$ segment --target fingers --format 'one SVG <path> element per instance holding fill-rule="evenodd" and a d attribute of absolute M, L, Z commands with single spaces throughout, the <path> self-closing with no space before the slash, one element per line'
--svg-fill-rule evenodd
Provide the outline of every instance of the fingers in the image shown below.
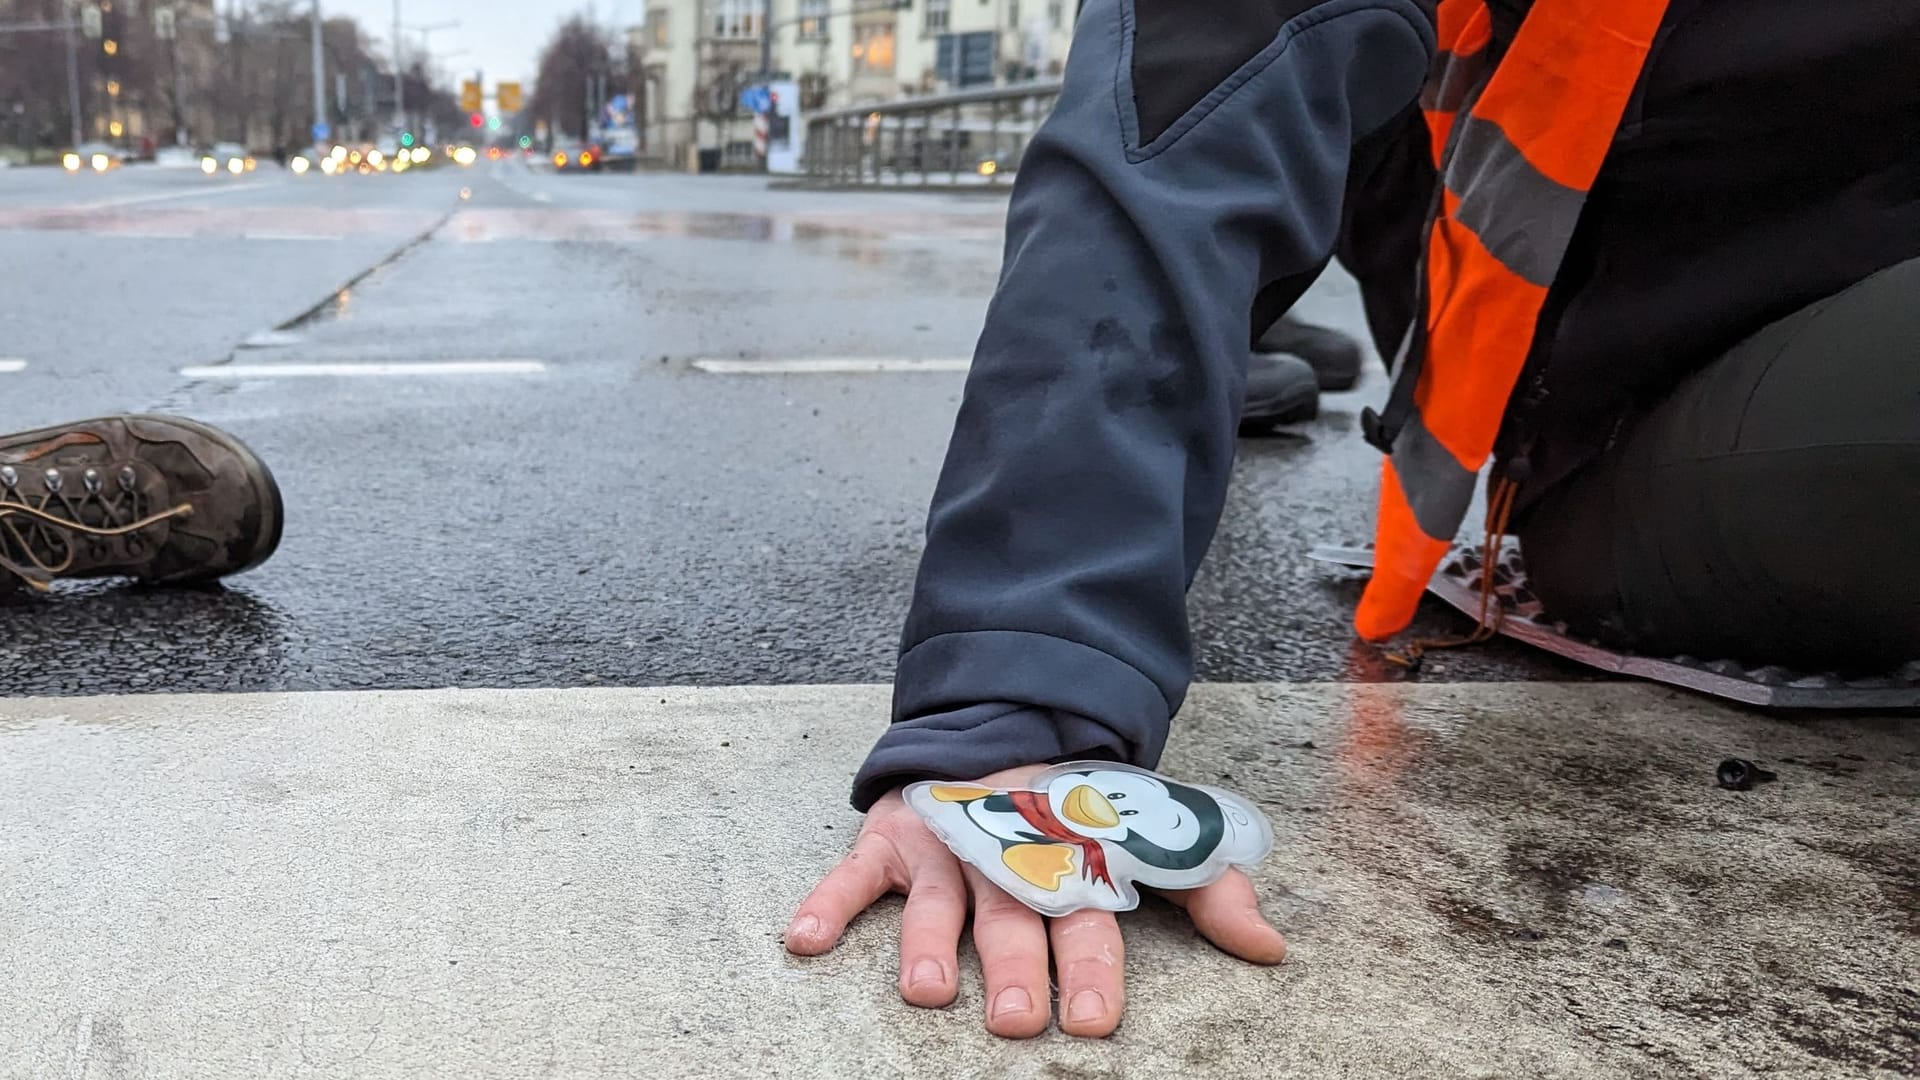
<path fill-rule="evenodd" d="M 937 1008 L 950 1004 L 957 995 L 957 945 L 967 915 L 967 892 L 957 859 L 943 847 L 919 857 L 912 869 L 912 882 L 902 918 L 899 985 L 903 1000 L 920 1007 Z"/>
<path fill-rule="evenodd" d="M 863 833 L 851 851 L 812 891 L 799 907 L 784 936 L 787 949 L 796 955 L 811 956 L 826 952 L 836 944 L 850 921 L 892 888 L 896 879 L 893 863 L 897 861 L 889 845 L 874 833 Z"/>
<path fill-rule="evenodd" d="M 1041 916 L 1008 895 L 968 866 L 962 870 L 974 898 L 974 943 L 981 960 L 986 993 L 986 1025 L 989 1031 L 1002 1037 L 1023 1038 L 1036 1036 L 1047 1028 L 1051 1012 L 1048 978 L 1048 935 Z"/>
<path fill-rule="evenodd" d="M 1215 883 L 1198 889 L 1166 892 L 1167 898 L 1187 911 L 1195 926 L 1209 941 L 1230 954 L 1254 963 L 1278 965 L 1286 956 L 1286 945 L 1282 936 L 1261 914 L 1252 884 L 1243 872 L 1235 869 Z"/>
<path fill-rule="evenodd" d="M 1112 1033 L 1120 1021 L 1124 1003 L 1124 943 L 1114 914 L 1104 911 L 1084 910 L 1051 920 L 1050 932 L 1060 1005 L 1060 1029 L 1067 1034 L 1086 1037 L 1103 1037 Z"/>

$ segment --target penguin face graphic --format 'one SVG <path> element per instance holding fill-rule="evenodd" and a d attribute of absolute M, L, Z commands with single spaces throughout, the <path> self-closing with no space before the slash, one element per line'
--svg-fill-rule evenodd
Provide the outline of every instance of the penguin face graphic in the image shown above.
<path fill-rule="evenodd" d="M 976 785 L 921 782 L 905 789 L 906 800 L 953 852 L 1014 896 L 1044 914 L 1057 915 L 1083 908 L 1128 911 L 1140 902 L 1135 883 L 1172 890 L 1194 888 L 1219 879 L 1232 866 L 1250 867 L 1266 855 L 1272 844 L 1271 828 L 1256 806 L 1235 794 L 1210 787 L 1183 784 L 1146 770 L 1120 764 L 1085 762 L 1053 766 L 1034 777 L 1029 788 L 998 790 Z"/>
<path fill-rule="evenodd" d="M 1202 814 L 1171 797 L 1167 783 L 1149 774 L 1104 769 L 1099 771 L 1068 774 L 1052 780 L 1047 791 L 1057 813 L 1086 836 L 1118 842 L 1132 835 L 1167 851 L 1188 851 L 1202 839 Z"/>

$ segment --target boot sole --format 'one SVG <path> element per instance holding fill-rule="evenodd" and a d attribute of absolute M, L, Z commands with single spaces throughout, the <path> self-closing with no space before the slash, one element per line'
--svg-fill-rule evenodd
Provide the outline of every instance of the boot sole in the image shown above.
<path fill-rule="evenodd" d="M 262 509 L 263 520 L 253 550 L 238 568 L 219 574 L 170 579 L 176 581 L 208 580 L 239 574 L 258 567 L 274 554 L 282 538 L 285 521 L 283 497 L 270 468 L 252 449 L 229 433 L 188 418 L 167 414 L 124 414 L 125 418 L 168 424 L 188 429 L 230 450 L 242 462 L 245 473 Z"/>
<path fill-rule="evenodd" d="M 1310 395 L 1302 395 L 1292 400 L 1284 399 L 1248 403 L 1239 424 L 1239 432 L 1243 435 L 1257 435 L 1266 434 L 1281 426 L 1315 420 L 1319 414 L 1319 396 L 1317 392 Z"/>

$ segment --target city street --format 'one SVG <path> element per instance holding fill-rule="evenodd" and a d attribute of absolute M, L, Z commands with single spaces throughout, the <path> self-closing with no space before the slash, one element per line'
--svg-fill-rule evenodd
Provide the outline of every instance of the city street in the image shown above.
<path fill-rule="evenodd" d="M 786 191 L 753 176 L 572 174 L 487 160 L 393 175 L 295 177 L 268 162 L 240 177 L 134 166 L 99 174 L 0 168 L 0 427 L 10 432 L 115 411 L 181 413 L 235 432 L 270 463 L 287 503 L 286 536 L 272 561 L 215 589 L 169 591 L 95 582 L 0 598 L 0 966 L 0 1080 L 32 1076 L 1498 1076 L 1898 1076 L 1920 1071 L 1920 735 L 1911 716 L 1773 714 L 1663 687 L 1613 680 L 1506 640 L 1431 654 L 1414 680 L 1352 640 L 1349 618 L 1364 575 L 1308 561 L 1310 547 L 1369 539 L 1378 461 L 1355 422 L 1386 384 L 1377 369 L 1306 424 L 1242 442 L 1228 513 L 1191 597 L 1199 683 L 1168 750 L 1169 772 L 1249 793 L 1273 819 L 1280 843 L 1255 882 L 1294 950 L 1285 966 L 1253 969 L 1212 950 L 1164 903 L 1127 918 L 1130 1013 L 1113 1040 L 1006 1043 L 985 1036 L 976 963 L 949 1011 L 907 1010 L 895 989 L 899 902 L 883 902 L 830 957 L 801 962 L 779 947 L 786 914 L 856 835 L 846 784 L 880 726 L 930 496 L 1001 256 L 1005 194 Z M 1363 337 L 1357 289 L 1334 269 L 1297 312 Z M 1715 787 L 1717 762 L 1756 760 L 1779 778 L 1746 792 Z M 1472 623 L 1430 600 L 1414 632 L 1459 635 Z"/>
<path fill-rule="evenodd" d="M 181 412 L 235 431 L 270 462 L 288 500 L 289 527 L 277 557 L 221 594 L 103 593 L 0 607 L 0 679 L 31 692 L 866 682 L 889 678 L 927 504 L 972 347 L 998 267 L 1004 201 L 994 197 L 770 193 L 758 179 L 561 174 L 484 161 L 474 168 L 327 179 L 265 171 L 236 179 L 128 168 L 102 177 L 29 169 L 0 174 L 1 291 L 9 299 L 0 355 L 28 362 L 0 384 L 9 431 L 115 410 Z M 1328 398 L 1318 422 L 1246 443 L 1229 513 L 1193 599 L 1202 680 L 1383 678 L 1350 660 L 1347 618 L 1360 578 L 1304 559 L 1311 545 L 1368 537 L 1376 454 L 1358 440 L 1354 415 L 1373 389 Z M 1502 643 L 1432 658 L 1428 679 L 1586 678 L 1584 671 Z M 834 358 L 934 361 L 941 370 L 848 374 L 712 374 L 693 365 L 707 358 L 795 363 Z M 1307 304 L 1309 316 L 1360 330 L 1351 283 L 1329 280 Z M 449 363 L 452 374 L 355 377 L 368 364 Z M 1460 620 L 1436 608 L 1424 630 L 1454 633 Z M 348 365 L 339 376 L 287 376 L 310 364 Z M 55 643 L 73 662 L 49 667 L 38 658 Z"/>

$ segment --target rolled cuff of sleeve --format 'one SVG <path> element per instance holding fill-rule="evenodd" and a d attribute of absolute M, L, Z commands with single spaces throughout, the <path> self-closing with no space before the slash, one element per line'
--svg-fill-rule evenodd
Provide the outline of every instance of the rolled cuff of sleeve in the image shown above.
<path fill-rule="evenodd" d="M 1009 767 L 1082 758 L 1114 760 L 1153 768 L 1161 755 L 1175 703 L 1169 703 L 1155 683 L 1133 667 L 1097 649 L 1044 634 L 1015 631 L 976 631 L 936 636 L 903 654 L 895 684 L 894 722 L 881 737 L 856 778 L 852 803 L 863 811 L 893 786 L 916 779 L 973 779 Z"/>

